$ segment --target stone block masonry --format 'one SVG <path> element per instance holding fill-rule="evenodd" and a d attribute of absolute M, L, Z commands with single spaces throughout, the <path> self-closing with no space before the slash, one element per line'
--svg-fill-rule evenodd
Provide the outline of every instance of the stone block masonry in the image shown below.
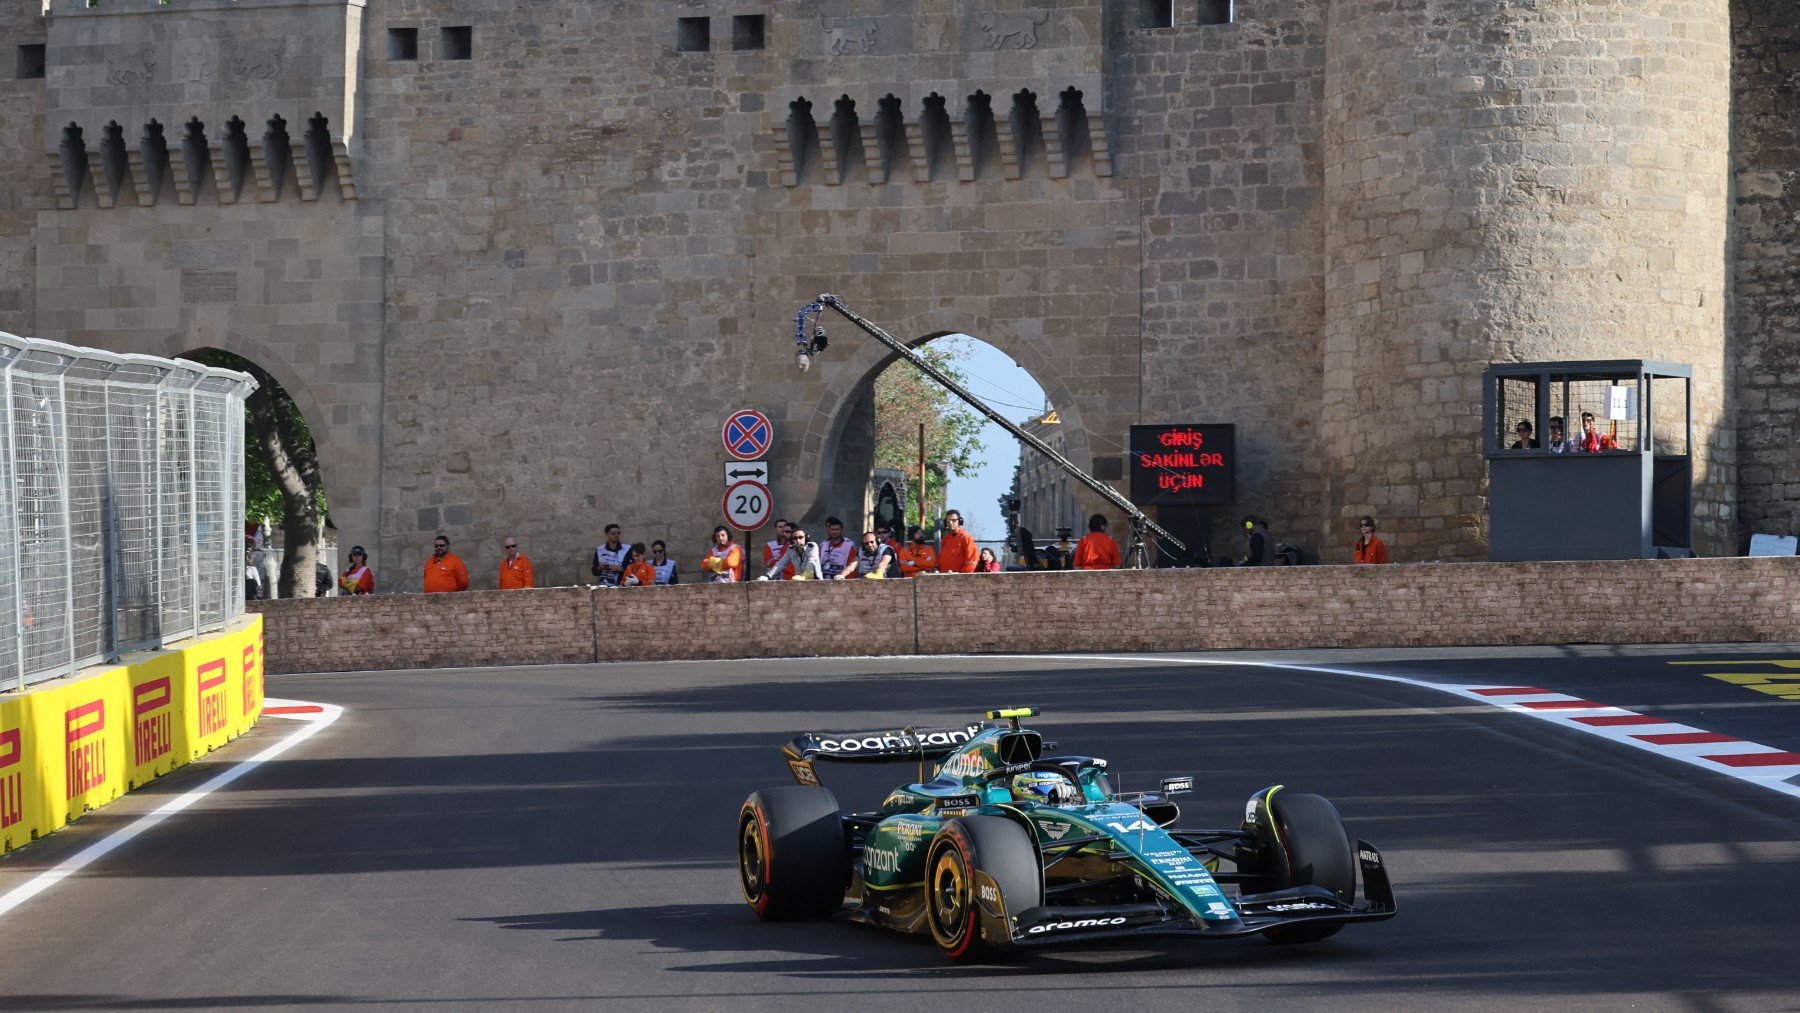
<path fill-rule="evenodd" d="M 1655 561 L 1441 564 L 1010 574 L 924 578 L 907 581 L 807 582 L 616 589 L 564 588 L 532 591 L 285 600 L 250 603 L 266 623 L 268 671 L 282 673 L 606 662 L 866 655 L 1549 645 L 1576 643 L 1703 643 L 1800 641 L 1800 557 Z M 1536 603 L 1529 623 L 1518 619 L 1520 602 Z"/>
<path fill-rule="evenodd" d="M 490 587 L 504 536 L 518 537 L 549 585 L 581 582 L 604 523 L 620 522 L 631 541 L 664 539 L 685 567 L 717 521 L 722 418 L 745 405 L 769 413 L 778 433 L 768 456 L 777 513 L 809 523 L 859 512 L 872 464 L 872 381 L 892 359 L 844 332 L 808 374 L 795 372 L 787 343 L 797 306 L 827 290 L 910 344 L 961 331 L 993 344 L 1030 372 L 1059 413 L 1068 457 L 1096 474 L 1118 465 L 1132 423 L 1234 422 L 1239 432 L 1238 498 L 1214 523 L 1254 511 L 1311 558 L 1346 562 L 1354 516 L 1377 514 L 1398 560 L 1480 560 L 1488 549 L 1477 377 L 1490 362 L 1648 357 L 1694 366 L 1696 532 L 1704 554 L 1736 551 L 1747 532 L 1800 526 L 1795 81 L 1800 51 L 1792 0 L 1251 0 L 1233 5 L 1102 0 L 770 0 L 759 5 L 635 0 L 0 0 L 0 329 L 116 351 L 171 355 L 216 347 L 254 359 L 295 395 L 316 440 L 335 527 L 368 549 L 383 591 L 417 589 L 422 555 L 440 530 Z M 747 610 L 795 593 L 738 591 Z"/>

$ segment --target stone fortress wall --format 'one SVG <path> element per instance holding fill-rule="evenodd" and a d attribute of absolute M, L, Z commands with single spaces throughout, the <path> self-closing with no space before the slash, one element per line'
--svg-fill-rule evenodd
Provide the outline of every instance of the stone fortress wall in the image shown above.
<path fill-rule="evenodd" d="M 791 364 L 792 313 L 829 290 L 906 341 L 962 330 L 995 344 L 1033 372 L 1068 426 L 1070 457 L 1105 478 L 1120 477 L 1126 428 L 1134 422 L 1233 421 L 1240 427 L 1240 509 L 1270 514 L 1279 537 L 1343 557 L 1350 517 L 1376 512 L 1400 559 L 1480 559 L 1486 554 L 1478 376 L 1488 361 L 1642 356 L 1695 363 L 1698 534 L 1704 552 L 1731 552 L 1747 528 L 1800 529 L 1795 225 L 1800 159 L 1791 110 L 1800 45 L 1782 0 L 1329 0 L 1238 0 L 1236 24 L 1144 28 L 1139 2 L 978 0 L 697 0 L 515 5 L 494 0 L 96 0 L 3 0 L 0 97 L 0 328 L 41 337 L 159 355 L 219 346 L 254 358 L 292 389 L 318 436 L 339 537 L 369 546 L 385 589 L 411 588 L 433 532 L 447 532 L 484 587 L 505 534 L 520 537 L 546 583 L 576 582 L 603 523 L 621 522 L 631 540 L 665 538 L 689 566 L 719 512 L 718 428 L 728 410 L 750 404 L 774 417 L 777 512 L 814 520 L 860 503 L 870 452 L 871 382 L 892 359 L 839 322 L 832 350 L 803 376 Z M 32 44 L 43 44 L 44 77 L 21 77 Z"/>

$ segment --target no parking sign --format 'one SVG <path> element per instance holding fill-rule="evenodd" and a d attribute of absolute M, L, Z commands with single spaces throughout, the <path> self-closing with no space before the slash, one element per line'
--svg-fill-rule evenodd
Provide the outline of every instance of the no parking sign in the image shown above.
<path fill-rule="evenodd" d="M 772 445 L 773 437 L 773 427 L 769 419 L 760 412 L 752 409 L 745 409 L 732 413 L 727 419 L 722 432 L 723 444 L 728 453 L 740 460 L 753 460 L 763 457 Z"/>

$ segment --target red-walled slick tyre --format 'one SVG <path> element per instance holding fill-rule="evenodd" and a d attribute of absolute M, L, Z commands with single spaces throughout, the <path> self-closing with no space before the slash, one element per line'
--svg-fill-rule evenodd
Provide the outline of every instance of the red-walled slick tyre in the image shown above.
<path fill-rule="evenodd" d="M 790 920 L 820 918 L 839 910 L 843 902 L 850 871 L 849 852 L 838 805 L 829 789 L 806 786 L 782 786 L 754 792 L 743 805 L 738 826 L 738 856 L 741 885 L 747 904 L 765 920 Z"/>
<path fill-rule="evenodd" d="M 1002 960 L 1016 954 L 1009 940 L 983 938 L 982 916 L 978 906 L 978 872 L 992 879 L 998 890 L 998 899 L 1010 917 L 1043 904 L 1042 865 L 1030 835 L 1018 824 L 1003 817 L 974 815 L 947 822 L 934 838 L 926 856 L 925 881 L 927 921 L 934 939 L 952 961 Z"/>

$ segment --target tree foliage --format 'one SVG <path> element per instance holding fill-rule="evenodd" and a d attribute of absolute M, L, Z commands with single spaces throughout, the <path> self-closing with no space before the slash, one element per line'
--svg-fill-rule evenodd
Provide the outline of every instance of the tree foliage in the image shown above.
<path fill-rule="evenodd" d="M 269 373 L 249 359 L 219 349 L 204 349 L 186 356 L 206 365 L 236 370 L 251 375 L 259 385 L 246 401 L 245 475 L 246 518 L 254 522 L 265 516 L 281 517 L 284 550 L 278 592 L 281 597 L 312 596 L 319 543 L 327 511 L 313 438 L 301 412 L 289 394 Z"/>
<path fill-rule="evenodd" d="M 986 420 L 910 364 L 901 360 L 888 368 L 875 380 L 875 466 L 895 469 L 916 477 L 919 457 L 919 424 L 925 423 L 926 495 L 933 518 L 942 514 L 948 477 L 966 477 L 983 463 L 982 453 L 986 449 L 977 436 Z M 918 353 L 961 384 L 967 379 L 957 365 L 966 360 L 971 350 L 967 340 L 941 339 L 917 348 Z M 905 509 L 910 524 L 928 524 L 920 519 L 917 492 Z"/>

